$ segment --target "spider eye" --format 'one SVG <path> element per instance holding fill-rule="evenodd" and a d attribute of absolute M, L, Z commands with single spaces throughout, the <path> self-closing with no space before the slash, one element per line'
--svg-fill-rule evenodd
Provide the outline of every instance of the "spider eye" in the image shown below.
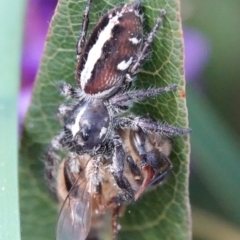
<path fill-rule="evenodd" d="M 80 135 L 83 141 L 86 141 L 84 142 L 88 141 L 90 135 L 90 131 L 88 127 L 87 126 L 83 126 L 79 133 L 80 133 Z"/>

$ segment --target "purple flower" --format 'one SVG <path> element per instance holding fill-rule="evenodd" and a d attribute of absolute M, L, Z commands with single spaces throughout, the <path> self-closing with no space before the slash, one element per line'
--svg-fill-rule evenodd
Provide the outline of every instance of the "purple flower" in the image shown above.
<path fill-rule="evenodd" d="M 205 66 L 209 58 L 210 52 L 210 45 L 208 39 L 200 32 L 192 28 L 188 28 L 184 27 L 184 36 L 185 58 L 185 66 L 186 78 L 188 81 L 192 81 L 196 80 Z"/>
<path fill-rule="evenodd" d="M 21 126 L 24 116 L 30 103 L 32 87 L 37 71 L 43 49 L 46 36 L 50 20 L 54 11 L 57 1 L 58 0 L 29 0 L 27 8 L 25 22 L 25 27 L 23 47 L 22 56 L 22 66 L 21 85 L 21 89 L 19 94 L 18 105 L 19 122 L 19 126 Z"/>

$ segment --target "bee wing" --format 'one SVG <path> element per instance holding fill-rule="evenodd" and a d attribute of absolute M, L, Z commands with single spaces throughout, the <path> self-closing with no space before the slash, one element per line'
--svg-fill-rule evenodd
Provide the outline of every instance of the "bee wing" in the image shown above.
<path fill-rule="evenodd" d="M 59 214 L 57 226 L 56 235 L 57 240 L 85 240 L 89 232 L 91 223 L 92 199 L 90 184 L 90 182 L 81 174 L 78 179 L 73 186 L 65 200 Z"/>

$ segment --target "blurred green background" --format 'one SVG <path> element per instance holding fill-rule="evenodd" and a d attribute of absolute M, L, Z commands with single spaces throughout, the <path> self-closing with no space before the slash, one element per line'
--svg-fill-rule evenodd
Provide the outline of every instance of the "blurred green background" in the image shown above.
<path fill-rule="evenodd" d="M 190 196 L 193 209 L 193 233 L 194 239 L 240 239 L 240 147 L 239 137 L 240 131 L 240 113 L 239 109 L 240 97 L 240 35 L 239 20 L 240 1 L 236 0 L 225 1 L 221 0 L 214 0 L 210 1 L 204 0 L 200 1 L 194 0 L 183 0 L 181 5 L 185 39 L 186 57 L 187 94 L 190 126 L 193 130 L 191 137 L 192 152 L 191 157 Z"/>

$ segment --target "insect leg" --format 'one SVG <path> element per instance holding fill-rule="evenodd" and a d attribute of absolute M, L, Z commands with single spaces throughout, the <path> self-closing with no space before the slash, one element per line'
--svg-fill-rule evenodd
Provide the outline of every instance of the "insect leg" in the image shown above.
<path fill-rule="evenodd" d="M 118 227 L 119 217 L 119 213 L 121 209 L 122 206 L 120 205 L 121 206 L 117 206 L 113 209 L 112 216 L 112 222 L 113 236 L 113 240 L 115 240 L 117 238 L 118 230 L 119 230 Z"/>
<path fill-rule="evenodd" d="M 171 160 L 165 155 L 163 154 L 161 154 L 161 162 L 163 162 L 164 161 L 166 166 L 165 166 L 162 171 L 161 169 L 160 171 L 154 179 L 150 182 L 148 186 L 156 185 L 157 184 L 162 181 L 163 181 L 163 180 L 166 175 L 173 167 Z"/>
<path fill-rule="evenodd" d="M 142 179 L 143 177 L 141 171 L 141 170 L 134 160 L 133 160 L 132 156 L 128 156 L 127 159 L 127 163 L 131 172 L 132 175 L 136 177 L 134 178 Z"/>
<path fill-rule="evenodd" d="M 133 131 L 133 137 L 136 148 L 137 152 L 138 151 L 141 161 L 141 167 L 145 172 L 146 173 L 142 183 L 138 191 L 135 195 L 135 202 L 139 197 L 144 191 L 146 189 L 153 178 L 154 174 L 154 170 L 152 166 L 150 165 L 148 160 L 149 158 L 149 151 L 148 153 L 145 147 L 146 135 L 140 128 L 139 130 L 135 131 Z"/>
<path fill-rule="evenodd" d="M 96 187 L 95 185 L 94 194 L 94 198 L 96 199 L 96 203 L 98 204 L 100 210 L 103 210 L 104 208 L 104 206 L 102 200 L 102 185 L 100 182 Z"/>
<path fill-rule="evenodd" d="M 77 43 L 76 50 L 78 60 L 79 58 L 79 57 L 82 51 L 83 45 L 84 47 L 87 32 L 89 21 L 89 13 L 91 2 L 93 0 L 87 0 L 86 6 L 84 11 L 83 20 L 82 24 L 81 35 Z"/>
<path fill-rule="evenodd" d="M 156 22 L 155 25 L 150 33 L 149 33 L 147 38 L 145 42 L 144 43 L 143 47 L 135 63 L 131 68 L 129 72 L 129 76 L 134 75 L 141 66 L 147 55 L 149 47 L 151 44 L 152 43 L 157 31 L 161 25 L 162 23 L 162 21 L 166 13 L 165 10 L 161 10 Z"/>
<path fill-rule="evenodd" d="M 144 191 L 149 185 L 153 185 L 161 181 L 167 172 L 172 168 L 172 164 L 170 160 L 163 152 L 154 145 L 153 144 L 152 149 L 146 150 L 146 146 L 147 136 L 149 136 L 140 129 L 137 131 L 133 131 L 133 137 L 136 148 L 140 156 L 141 160 L 141 166 L 142 168 L 145 172 L 146 173 L 143 181 L 138 191 L 135 195 L 135 200 L 139 199 L 138 198 Z"/>
<path fill-rule="evenodd" d="M 112 161 L 111 171 L 114 178 L 118 186 L 123 190 L 124 194 L 117 196 L 115 200 L 116 203 L 120 203 L 128 201 L 132 201 L 134 196 L 134 192 L 129 182 L 125 176 L 123 175 L 124 165 L 125 156 L 125 152 L 123 148 L 123 144 L 119 137 L 116 137 L 116 135 L 114 141 L 113 139 L 114 145 L 114 151 Z"/>
<path fill-rule="evenodd" d="M 99 175 L 101 160 L 101 156 L 98 156 L 95 161 L 93 167 L 93 175 L 92 179 L 93 185 L 94 198 L 95 198 L 100 210 L 104 209 L 103 208 L 102 197 L 102 188 L 101 179 Z"/>

